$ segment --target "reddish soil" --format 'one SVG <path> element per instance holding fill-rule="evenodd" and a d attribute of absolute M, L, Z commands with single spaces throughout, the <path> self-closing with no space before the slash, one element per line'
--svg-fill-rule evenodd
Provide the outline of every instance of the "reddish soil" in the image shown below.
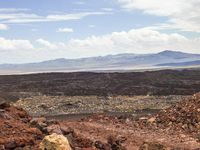
<path fill-rule="evenodd" d="M 38 142 L 43 138 L 42 132 L 39 130 L 35 128 L 31 128 L 28 124 L 30 118 L 27 114 L 26 112 L 21 109 L 16 108 L 7 104 L 1 104 L 0 107 L 0 149 L 14 149 L 18 147 L 29 147 L 33 149 L 37 149 Z"/>
<path fill-rule="evenodd" d="M 183 132 L 177 132 L 174 130 L 168 131 L 156 128 L 149 127 L 144 127 L 143 125 L 139 126 L 136 122 L 127 120 L 129 119 L 123 120 L 119 119 L 105 116 L 94 116 L 92 118 L 80 121 L 62 121 L 60 122 L 61 126 L 65 126 L 73 128 L 75 132 L 88 139 L 95 141 L 100 140 L 98 141 L 106 142 L 108 137 L 112 136 L 120 138 L 121 137 L 127 139 L 123 144 L 123 146 L 127 148 L 129 150 L 138 150 L 140 146 L 141 146 L 143 142 L 157 142 L 171 149 L 179 148 L 181 150 L 185 149 L 186 150 L 192 150 L 196 149 L 200 147 L 200 143 L 197 142 L 195 138 L 191 137 L 190 134 L 187 134 Z"/>
<path fill-rule="evenodd" d="M 106 142 L 107 137 L 111 135 L 115 137 L 123 137 L 127 139 L 123 144 L 128 150 L 137 150 L 141 145 L 144 141 L 151 142 L 156 142 L 162 144 L 170 149 L 191 150 L 200 149 L 200 92 L 191 97 L 168 108 L 159 112 L 158 114 L 148 117 L 142 117 L 137 120 L 131 120 L 131 118 L 120 118 L 104 116 L 105 115 L 94 116 L 87 119 L 83 119 L 80 121 L 62 121 L 61 124 L 63 126 L 73 127 L 77 133 L 90 139 L 94 140 L 98 140 Z"/>
<path fill-rule="evenodd" d="M 124 117 L 117 117 L 102 115 L 96 115 L 77 120 L 78 119 L 73 120 L 49 121 L 44 118 L 42 119 L 37 119 L 30 121 L 30 116 L 28 116 L 26 112 L 21 109 L 16 108 L 7 104 L 0 104 L 0 149 L 5 150 L 13 150 L 11 149 L 20 150 L 25 150 L 24 146 L 30 150 L 37 150 L 39 144 L 44 136 L 53 133 L 60 133 L 68 137 L 70 144 L 74 150 L 138 150 L 141 145 L 146 142 L 158 143 L 165 146 L 170 150 L 196 150 L 200 148 L 199 127 L 200 119 L 199 121 L 200 98 L 200 94 L 195 94 L 194 96 L 169 108 L 149 117 L 145 116 L 136 119 L 130 116 Z M 37 128 L 31 127 L 31 122 L 34 123 Z M 161 150 L 160 148 L 155 150 Z"/>

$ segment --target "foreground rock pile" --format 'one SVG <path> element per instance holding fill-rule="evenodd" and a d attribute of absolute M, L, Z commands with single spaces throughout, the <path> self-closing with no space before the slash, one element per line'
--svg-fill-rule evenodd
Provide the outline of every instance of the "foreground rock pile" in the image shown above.
<path fill-rule="evenodd" d="M 75 133 L 73 129 L 64 126 L 60 126 L 60 124 L 56 121 L 47 121 L 46 118 L 31 118 L 24 110 L 17 108 L 5 103 L 0 104 L 0 150 L 58 150 L 114 150 L 127 150 L 121 145 L 123 142 L 122 140 L 112 136 L 108 137 L 107 142 L 102 142 L 97 140 L 97 141 L 84 138 Z"/>
<path fill-rule="evenodd" d="M 200 133 L 200 93 L 193 95 L 192 97 L 177 104 L 170 107 L 170 108 L 163 110 L 159 113 L 157 115 L 155 118 L 156 119 L 151 122 L 154 122 L 155 120 L 156 125 L 161 128 L 174 129 L 177 131 L 185 131 L 190 133 L 194 132 L 195 133 Z"/>
<path fill-rule="evenodd" d="M 19 148 L 23 147 L 29 149 L 35 149 L 39 148 L 37 146 L 40 141 L 43 137 L 43 135 L 41 131 L 39 129 L 31 127 L 28 124 L 31 118 L 28 116 L 26 112 L 21 109 L 16 108 L 7 104 L 3 103 L 4 104 L 0 104 L 0 148 L 1 150 L 8 149 L 12 149 Z"/>
<path fill-rule="evenodd" d="M 159 112 L 159 113 L 150 117 L 148 116 L 136 119 L 132 118 L 117 117 L 101 115 L 90 116 L 86 118 L 78 120 L 66 120 L 60 121 L 48 120 L 44 117 L 38 118 L 32 118 L 23 110 L 5 103 L 0 104 L 0 150 L 137 150 L 169 150 L 167 149 L 174 150 L 180 147 L 181 150 L 187 147 L 188 150 L 197 150 L 200 146 L 198 139 L 200 131 L 200 92 L 190 98 Z M 134 149 L 130 148 L 130 145 L 135 147 Z M 171 133 L 174 133 L 174 137 Z"/>
<path fill-rule="evenodd" d="M 60 125 L 60 123 L 56 121 L 48 121 L 44 118 L 35 118 L 30 121 L 31 125 L 36 127 L 42 131 L 44 135 L 51 135 L 45 137 L 40 145 L 41 150 L 51 150 L 66 150 L 62 148 L 64 146 L 67 150 L 71 150 L 70 149 L 68 145 L 74 150 L 125 150 L 127 149 L 122 146 L 123 143 L 126 139 L 110 136 L 108 137 L 106 142 L 104 142 L 97 140 L 93 139 L 93 140 L 83 137 L 79 135 L 71 128 L 66 126 Z"/>

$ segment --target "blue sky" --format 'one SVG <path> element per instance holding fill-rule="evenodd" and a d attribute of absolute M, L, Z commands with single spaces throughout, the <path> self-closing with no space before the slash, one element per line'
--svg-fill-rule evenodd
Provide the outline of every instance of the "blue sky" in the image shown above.
<path fill-rule="evenodd" d="M 125 53 L 153 53 L 168 49 L 192 53 L 200 53 L 199 49 L 200 41 L 200 10 L 199 12 L 200 0 L 194 0 L 190 1 L 182 0 L 175 1 L 171 0 L 166 1 L 162 0 L 74 0 L 0 0 L 0 54 L 1 58 L 0 63 L 19 63 L 34 62 L 64 57 L 65 58 L 77 58 L 112 54 Z"/>

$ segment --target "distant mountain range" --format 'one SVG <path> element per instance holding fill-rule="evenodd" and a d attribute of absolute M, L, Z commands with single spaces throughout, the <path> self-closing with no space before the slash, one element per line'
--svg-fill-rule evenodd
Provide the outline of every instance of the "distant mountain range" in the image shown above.
<path fill-rule="evenodd" d="M 17 64 L 0 64 L 0 74 L 7 74 L 24 73 L 47 72 L 59 72 L 82 71 L 104 71 L 121 70 L 125 70 L 148 69 L 161 68 L 173 67 L 171 68 L 177 67 L 181 67 L 200 66 L 200 54 L 195 54 L 185 53 L 177 51 L 166 50 L 162 52 L 153 54 L 128 54 L 130 53 L 125 54 L 111 55 L 95 57 L 82 58 L 78 59 L 64 59 L 64 58 L 46 61 L 41 62 L 37 63 Z"/>
<path fill-rule="evenodd" d="M 200 60 L 195 60 L 197 61 L 182 62 L 178 63 L 169 63 L 159 64 L 156 66 L 162 66 L 175 67 L 191 67 L 195 66 L 193 67 L 198 66 L 200 67 Z"/>

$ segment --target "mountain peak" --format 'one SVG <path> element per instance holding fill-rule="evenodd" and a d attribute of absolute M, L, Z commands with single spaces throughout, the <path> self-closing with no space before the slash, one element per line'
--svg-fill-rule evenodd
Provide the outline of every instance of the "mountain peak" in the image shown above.
<path fill-rule="evenodd" d="M 64 58 L 59 58 L 57 59 L 45 61 L 43 62 L 51 62 L 49 61 L 58 62 L 65 62 L 67 60 Z"/>
<path fill-rule="evenodd" d="M 16 70 L 16 72 L 23 72 L 21 73 L 30 72 L 41 72 L 66 71 L 70 72 L 71 71 L 82 71 L 105 70 L 133 70 L 136 68 L 141 68 L 141 69 L 145 68 L 145 69 L 149 67 L 151 69 L 155 67 L 157 68 L 158 66 L 157 64 L 165 64 L 177 63 L 179 63 L 174 65 L 172 64 L 173 66 L 178 65 L 180 66 L 179 62 L 180 63 L 187 64 L 186 65 L 190 64 L 195 65 L 200 63 L 198 62 L 193 62 L 191 61 L 195 61 L 200 60 L 200 55 L 198 54 L 191 54 L 178 51 L 166 50 L 159 53 L 149 54 L 121 54 L 104 56 L 73 59 L 67 59 L 63 58 L 52 60 L 36 63 L 23 64 L 11 65 L 6 65 L 4 64 L 0 65 L 0 74 L 6 74 L 3 72 L 12 72 L 12 70 Z M 191 62 L 193 63 L 183 63 L 184 62 Z M 164 65 L 159 65 L 159 68 L 161 66 L 166 66 Z"/>
<path fill-rule="evenodd" d="M 165 50 L 157 54 L 167 54 L 178 53 L 182 53 L 184 52 L 170 50 Z"/>
<path fill-rule="evenodd" d="M 163 51 L 157 54 L 159 55 L 169 57 L 178 58 L 181 57 L 179 58 L 187 57 L 189 57 L 187 56 L 192 54 L 186 53 L 179 51 L 166 50 L 164 51 Z"/>

